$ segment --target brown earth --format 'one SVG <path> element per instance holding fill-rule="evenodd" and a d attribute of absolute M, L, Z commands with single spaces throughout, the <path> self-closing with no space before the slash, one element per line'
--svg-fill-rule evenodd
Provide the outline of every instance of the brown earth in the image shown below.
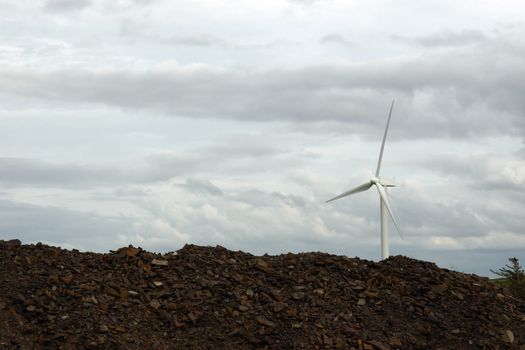
<path fill-rule="evenodd" d="M 256 256 L 219 247 L 186 246 L 174 253 L 156 254 L 129 246 L 107 254 L 87 253 L 43 245 L 21 245 L 19 240 L 0 241 L 0 349 L 329 349 L 525 349 L 525 302 L 509 295 L 483 278 L 438 268 L 435 264 L 396 255 L 380 263 L 320 253 L 286 254 L 277 256 Z"/>

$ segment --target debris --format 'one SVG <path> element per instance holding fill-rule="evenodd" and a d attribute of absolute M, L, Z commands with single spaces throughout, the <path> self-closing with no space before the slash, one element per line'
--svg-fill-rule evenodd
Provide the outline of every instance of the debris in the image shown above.
<path fill-rule="evenodd" d="M 4 243 L 8 248 L 13 248 L 20 247 L 21 245 L 21 241 L 18 239 L 11 239 L 13 240 L 9 240 Z"/>
<path fill-rule="evenodd" d="M 135 257 L 140 251 L 140 249 L 135 248 L 131 246 L 129 246 L 126 251 L 127 256 L 130 257 Z"/>
<path fill-rule="evenodd" d="M 515 339 L 513 332 L 510 330 L 506 330 L 502 336 L 503 341 L 507 343 L 512 344 L 514 343 L 514 339 Z"/>
<path fill-rule="evenodd" d="M 69 286 L 71 283 L 73 279 L 73 275 L 71 274 L 70 274 L 66 275 L 67 276 L 61 278 L 65 285 Z"/>
<path fill-rule="evenodd" d="M 292 298 L 295 300 L 300 300 L 304 298 L 306 294 L 302 292 L 296 292 L 292 294 Z"/>
<path fill-rule="evenodd" d="M 151 262 L 152 265 L 163 266 L 168 266 L 168 262 L 167 260 L 159 259 L 153 259 Z"/>
<path fill-rule="evenodd" d="M 388 343 L 391 345 L 395 347 L 401 347 L 402 345 L 402 343 L 400 339 L 393 337 L 392 337 L 388 339 Z"/>
<path fill-rule="evenodd" d="M 275 323 L 261 316 L 258 316 L 256 319 L 259 324 L 270 327 L 275 327 L 276 325 Z"/>
<path fill-rule="evenodd" d="M 156 300 L 152 300 L 149 304 L 150 306 L 156 310 L 157 309 L 162 305 Z"/>
<path fill-rule="evenodd" d="M 392 348 L 386 344 L 383 343 L 378 341 L 373 341 L 373 340 L 371 341 L 367 342 L 375 348 L 375 349 L 382 350 L 389 350 Z"/>
<path fill-rule="evenodd" d="M 484 278 L 438 268 L 435 264 L 398 256 L 376 263 L 355 258 L 318 253 L 287 254 L 259 257 L 218 247 L 185 246 L 176 253 L 154 254 L 132 246 L 121 248 L 108 254 L 84 253 L 43 245 L 23 245 L 13 240 L 0 243 L 0 348 L 116 348 L 169 349 L 173 348 L 284 349 L 366 349 L 370 350 L 423 349 L 457 349 L 483 347 L 489 349 L 520 348 L 525 342 L 525 301 L 507 295 L 505 289 L 496 286 Z"/>

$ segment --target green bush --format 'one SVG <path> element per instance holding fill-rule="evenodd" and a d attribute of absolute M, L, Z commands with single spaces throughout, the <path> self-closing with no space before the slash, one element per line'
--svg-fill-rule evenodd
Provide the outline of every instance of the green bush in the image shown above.
<path fill-rule="evenodd" d="M 525 273 L 519 262 L 519 260 L 515 257 L 508 259 L 510 263 L 505 265 L 505 267 L 499 269 L 499 271 L 489 270 L 502 278 L 496 280 L 497 284 L 507 287 L 513 295 L 520 297 L 525 298 Z"/>

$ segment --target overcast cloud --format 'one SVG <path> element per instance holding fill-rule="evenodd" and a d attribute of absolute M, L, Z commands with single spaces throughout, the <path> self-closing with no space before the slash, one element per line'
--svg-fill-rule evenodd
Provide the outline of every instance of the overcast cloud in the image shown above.
<path fill-rule="evenodd" d="M 399 183 L 390 193 L 405 239 L 392 232 L 391 253 L 434 261 L 444 267 L 487 275 L 514 255 L 525 260 L 524 204 L 525 200 L 525 99 L 525 6 L 517 0 L 502 6 L 496 2 L 412 1 L 375 0 L 370 2 L 331 0 L 207 1 L 63 0 L 28 1 L 0 0 L 0 122 L 0 239 L 19 238 L 27 243 L 40 241 L 83 250 L 107 251 L 129 243 L 159 251 L 175 250 L 186 243 L 221 245 L 258 254 L 307 251 L 321 251 L 378 260 L 380 251 L 378 195 L 372 191 L 327 204 L 326 199 L 364 182 L 374 173 L 389 102 L 396 101 L 381 174 Z"/>

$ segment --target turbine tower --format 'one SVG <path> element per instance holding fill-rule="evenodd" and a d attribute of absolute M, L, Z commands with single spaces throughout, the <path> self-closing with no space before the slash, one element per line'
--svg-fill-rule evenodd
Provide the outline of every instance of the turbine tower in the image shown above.
<path fill-rule="evenodd" d="M 381 245 L 382 259 L 385 259 L 389 257 L 388 226 L 388 217 L 387 213 L 389 214 L 401 238 L 403 238 L 396 219 L 393 212 L 388 199 L 388 187 L 395 187 L 394 182 L 384 179 L 380 177 L 380 172 L 383 153 L 390 122 L 394 101 L 392 101 L 384 133 L 375 175 L 367 182 L 341 194 L 327 201 L 327 203 L 347 196 L 366 191 L 375 185 L 380 195 L 380 206 L 381 228 Z"/>

